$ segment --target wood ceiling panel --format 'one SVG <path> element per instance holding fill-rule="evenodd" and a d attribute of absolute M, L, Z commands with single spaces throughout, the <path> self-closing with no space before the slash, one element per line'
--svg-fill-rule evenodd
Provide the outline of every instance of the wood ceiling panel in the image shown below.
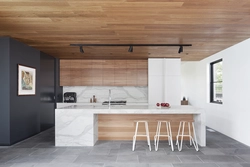
<path fill-rule="evenodd" d="M 99 0 L 95 1 L 91 0 L 51 0 L 53 1 L 45 0 L 0 0 L 0 36 L 9 36 L 27 44 L 55 57 L 66 59 L 105 59 L 109 60 L 114 59 L 143 59 L 159 57 L 163 58 L 172 57 L 180 57 L 184 60 L 189 61 L 198 61 L 246 39 L 250 38 L 250 0 L 238 0 L 208 0 L 204 1 L 198 0 Z M 184 52 L 178 55 L 178 47 L 134 47 L 134 53 L 128 53 L 128 47 L 84 47 L 84 54 L 80 53 L 79 47 L 68 46 L 73 43 L 92 44 L 192 44 L 192 47 L 184 47 Z"/>

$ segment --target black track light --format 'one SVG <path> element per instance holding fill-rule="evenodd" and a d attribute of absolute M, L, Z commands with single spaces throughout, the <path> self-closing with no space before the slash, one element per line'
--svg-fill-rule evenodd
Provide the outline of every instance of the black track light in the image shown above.
<path fill-rule="evenodd" d="M 179 53 L 183 52 L 183 46 L 180 46 L 178 53 L 181 54 Z"/>
<path fill-rule="evenodd" d="M 84 53 L 83 47 L 81 45 L 80 47 L 80 52 L 83 53 Z"/>
<path fill-rule="evenodd" d="M 128 52 L 133 52 L 133 46 L 130 46 L 128 50 Z"/>
<path fill-rule="evenodd" d="M 175 46 L 173 47 L 179 46 L 178 54 L 179 52 L 179 54 L 183 52 L 183 47 L 192 46 L 192 44 L 70 44 L 70 46 L 75 46 L 80 47 L 80 52 L 83 53 L 84 53 L 83 46 L 104 46 L 111 47 L 120 46 L 118 47 L 125 46 L 129 46 L 128 52 L 133 52 L 133 46 L 139 47 L 140 46 L 149 47 L 147 46 L 151 47 L 168 46 Z"/>

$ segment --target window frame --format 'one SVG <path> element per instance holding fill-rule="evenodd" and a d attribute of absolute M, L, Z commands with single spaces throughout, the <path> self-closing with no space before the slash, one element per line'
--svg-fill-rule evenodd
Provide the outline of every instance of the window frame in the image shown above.
<path fill-rule="evenodd" d="M 219 82 L 215 82 L 214 79 L 214 68 L 213 68 L 215 64 L 222 62 L 223 62 L 223 59 L 219 59 L 219 60 L 214 61 L 210 63 L 210 103 L 223 104 L 223 99 L 220 103 L 220 101 L 215 101 L 214 98 L 214 84 Z M 223 78 L 221 82 L 222 84 L 223 82 Z M 223 77 L 223 72 L 222 75 Z M 223 94 L 222 95 L 223 97 Z"/>

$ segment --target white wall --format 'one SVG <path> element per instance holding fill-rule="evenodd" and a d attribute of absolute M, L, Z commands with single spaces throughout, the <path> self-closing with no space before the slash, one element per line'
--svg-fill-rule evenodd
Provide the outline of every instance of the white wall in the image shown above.
<path fill-rule="evenodd" d="M 182 65 L 182 95 L 187 96 L 190 102 L 195 106 L 204 108 L 206 111 L 206 124 L 210 127 L 249 146 L 250 146 L 250 113 L 249 109 L 250 95 L 250 52 L 249 48 L 250 44 L 250 39 L 242 42 L 218 53 L 211 56 L 197 63 L 193 62 L 184 62 Z M 223 59 L 223 104 L 217 104 L 209 103 L 209 67 L 208 69 L 210 63 L 221 58 Z"/>

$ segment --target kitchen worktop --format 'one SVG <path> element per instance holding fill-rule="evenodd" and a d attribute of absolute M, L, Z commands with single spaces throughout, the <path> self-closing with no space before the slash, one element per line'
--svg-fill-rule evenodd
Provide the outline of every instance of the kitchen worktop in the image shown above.
<path fill-rule="evenodd" d="M 159 114 L 166 113 L 171 114 L 169 113 L 190 114 L 198 114 L 204 111 L 202 109 L 191 106 L 172 106 L 168 108 L 167 107 L 163 107 L 157 108 L 156 106 L 152 105 L 137 105 L 133 104 L 123 105 L 111 105 L 110 107 L 106 105 L 100 105 L 96 104 L 90 105 L 84 105 L 74 104 L 72 105 L 60 108 L 61 109 L 67 110 L 70 109 L 70 111 L 75 110 L 84 110 L 87 115 L 87 113 L 98 114 L 107 114 L 111 113 L 120 114 L 128 113 L 133 114 L 133 113 L 142 114 Z"/>

